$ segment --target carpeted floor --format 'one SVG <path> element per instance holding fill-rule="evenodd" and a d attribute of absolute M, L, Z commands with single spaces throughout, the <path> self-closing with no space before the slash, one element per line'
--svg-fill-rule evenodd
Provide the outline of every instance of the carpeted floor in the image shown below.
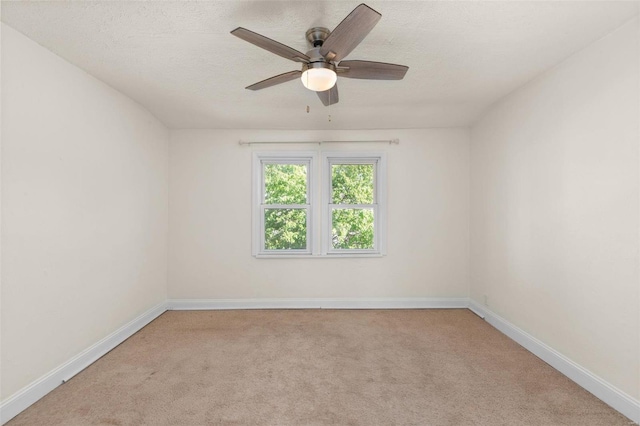
<path fill-rule="evenodd" d="M 34 425 L 358 425 L 630 425 L 628 420 L 467 310 L 264 310 L 260 311 L 217 311 L 167 312 L 104 357 L 9 422 L 7 426 Z"/>

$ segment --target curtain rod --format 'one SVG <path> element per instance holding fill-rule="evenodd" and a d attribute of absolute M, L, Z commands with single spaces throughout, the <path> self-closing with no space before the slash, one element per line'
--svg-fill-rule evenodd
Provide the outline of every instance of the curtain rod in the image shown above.
<path fill-rule="evenodd" d="M 238 145 L 270 144 L 313 144 L 336 143 L 383 143 L 394 144 L 399 145 L 399 140 L 397 137 L 396 139 L 384 140 L 343 140 L 312 141 L 244 141 L 240 140 Z"/>

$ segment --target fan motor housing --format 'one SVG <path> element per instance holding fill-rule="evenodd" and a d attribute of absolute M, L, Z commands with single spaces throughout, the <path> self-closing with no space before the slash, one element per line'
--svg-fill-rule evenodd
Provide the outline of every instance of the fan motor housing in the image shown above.
<path fill-rule="evenodd" d="M 320 62 L 328 62 L 320 53 L 320 47 L 316 47 L 309 50 L 306 54 L 309 58 L 309 62 L 311 63 Z"/>
<path fill-rule="evenodd" d="M 317 47 L 321 47 L 324 42 L 329 35 L 331 33 L 329 29 L 322 27 L 314 27 L 307 30 L 306 34 L 306 38 L 309 43 L 315 48 Z"/>
<path fill-rule="evenodd" d="M 330 69 L 336 72 L 336 68 L 335 65 L 323 59 L 319 60 L 310 62 L 307 64 L 303 64 L 302 68 L 302 72 L 303 72 L 309 69 L 316 68 L 325 68 Z"/>

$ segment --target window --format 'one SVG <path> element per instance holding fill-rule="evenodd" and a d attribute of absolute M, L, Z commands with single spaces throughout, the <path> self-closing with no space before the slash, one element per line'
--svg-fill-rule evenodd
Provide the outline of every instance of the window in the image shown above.
<path fill-rule="evenodd" d="M 254 157 L 254 211 L 253 254 L 259 257 L 282 256 L 360 256 L 385 254 L 384 223 L 385 177 L 386 173 L 384 155 L 347 152 L 331 153 L 322 153 L 322 167 L 317 167 L 317 156 L 315 152 L 255 152 Z M 321 189 L 322 199 L 315 194 Z"/>
<path fill-rule="evenodd" d="M 296 154 L 278 153 L 276 154 L 261 154 L 255 158 L 255 163 L 258 191 L 255 191 L 257 207 L 254 212 L 254 222 L 259 223 L 254 229 L 254 254 L 287 254 L 291 255 L 312 254 L 313 245 L 311 228 L 312 206 L 311 181 L 312 167 L 316 153 L 300 153 Z"/>
<path fill-rule="evenodd" d="M 325 199 L 327 200 L 325 217 L 328 219 L 325 228 L 328 234 L 326 240 L 327 244 L 326 253 L 342 253 L 348 251 L 352 253 L 379 253 L 378 244 L 380 225 L 376 226 L 376 219 L 379 215 L 378 206 L 379 190 L 376 185 L 377 181 L 379 158 L 371 158 L 335 156 L 324 155 L 324 160 L 327 178 L 325 184 L 326 192 Z"/>

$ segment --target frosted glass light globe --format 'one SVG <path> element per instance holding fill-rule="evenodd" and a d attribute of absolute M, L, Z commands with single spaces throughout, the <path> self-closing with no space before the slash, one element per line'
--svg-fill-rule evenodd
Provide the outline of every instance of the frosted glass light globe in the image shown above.
<path fill-rule="evenodd" d="M 304 86 L 308 89 L 319 92 L 325 91 L 331 89 L 336 84 L 337 78 L 336 72 L 328 68 L 311 68 L 304 71 L 301 76 L 301 80 Z"/>

